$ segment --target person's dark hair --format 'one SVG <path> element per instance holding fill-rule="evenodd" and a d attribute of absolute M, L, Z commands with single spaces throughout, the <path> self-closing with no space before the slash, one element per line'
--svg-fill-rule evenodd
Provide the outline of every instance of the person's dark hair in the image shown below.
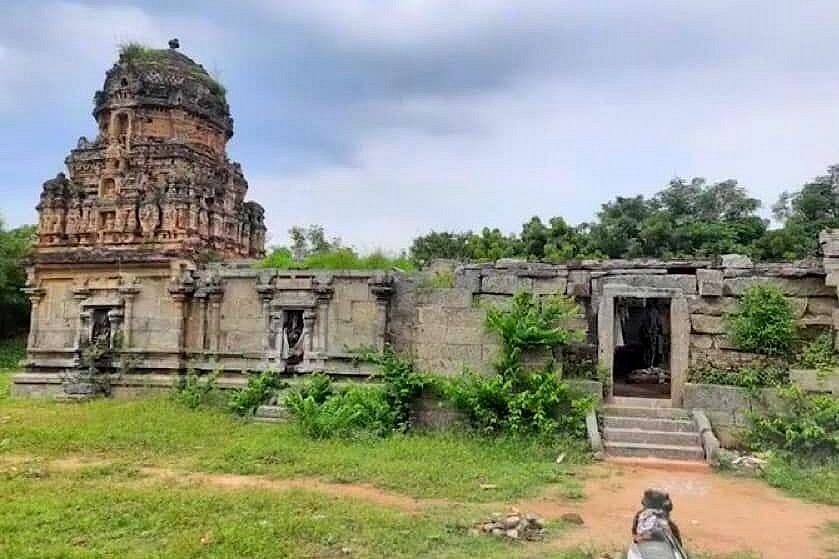
<path fill-rule="evenodd" d="M 646 508 L 651 508 L 663 510 L 668 513 L 672 511 L 673 507 L 671 499 L 666 491 L 655 489 L 647 489 L 644 494 L 642 501 L 642 506 Z"/>

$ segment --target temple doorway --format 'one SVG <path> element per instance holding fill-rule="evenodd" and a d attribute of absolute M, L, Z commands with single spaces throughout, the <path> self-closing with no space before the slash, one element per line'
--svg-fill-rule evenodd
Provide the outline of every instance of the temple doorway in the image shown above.
<path fill-rule="evenodd" d="M 671 341 L 670 298 L 616 297 L 614 301 L 614 344 L 613 367 L 613 392 L 615 396 L 656 398 L 671 399 L 671 376 L 670 365 Z"/>

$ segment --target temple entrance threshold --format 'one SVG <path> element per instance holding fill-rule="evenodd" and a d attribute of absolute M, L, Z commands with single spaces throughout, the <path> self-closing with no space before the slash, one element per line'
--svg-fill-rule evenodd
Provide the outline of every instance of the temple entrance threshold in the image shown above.
<path fill-rule="evenodd" d="M 687 302 L 681 289 L 641 288 L 623 285 L 607 285 L 604 289 L 598 308 L 598 359 L 600 366 L 610 372 L 612 381 L 606 398 L 621 397 L 651 398 L 671 401 L 673 406 L 681 406 L 689 354 L 690 319 Z"/>

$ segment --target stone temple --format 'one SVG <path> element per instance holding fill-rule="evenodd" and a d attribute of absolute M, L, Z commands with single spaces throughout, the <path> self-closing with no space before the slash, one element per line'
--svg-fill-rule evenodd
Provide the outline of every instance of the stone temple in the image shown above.
<path fill-rule="evenodd" d="M 160 51 L 128 46 L 107 74 L 103 88 L 95 94 L 94 114 L 99 132 L 92 142 L 82 136 L 66 160 L 69 177 L 62 173 L 44 184 L 39 209 L 38 261 L 42 262 L 133 261 L 147 257 L 176 256 L 200 259 L 211 256 L 233 258 L 259 257 L 263 254 L 265 237 L 264 212 L 259 204 L 245 201 L 248 186 L 239 164 L 228 160 L 225 147 L 234 130 L 224 90 L 201 66 L 174 48 Z"/>
<path fill-rule="evenodd" d="M 434 287 L 426 272 L 255 269 L 253 260 L 263 255 L 266 231 L 262 206 L 246 200 L 247 186 L 241 167 L 227 158 L 225 147 L 234 130 L 224 90 L 198 63 L 180 53 L 174 40 L 166 50 L 126 47 L 95 96 L 96 139 L 81 139 L 66 161 L 68 173 L 45 182 L 39 206 L 39 235 L 26 289 L 33 307 L 25 372 L 13 378 L 14 393 L 33 396 L 66 395 L 77 384 L 66 380 L 86 366 L 86 351 L 97 346 L 97 369 L 117 373 L 110 382 L 113 395 L 168 388 L 185 371 L 218 372 L 221 386 L 241 386 L 250 374 L 266 370 L 289 374 L 320 372 L 365 379 L 370 368 L 354 359 L 353 348 L 391 346 L 414 357 L 419 370 L 448 374 L 491 370 L 500 342 L 484 329 L 486 305 L 504 305 L 517 291 L 573 296 L 583 312 L 575 326 L 587 333 L 587 339 L 569 354 L 534 356 L 584 364 L 605 383 L 605 396 L 656 398 L 678 407 L 692 401 L 688 369 L 702 366 L 732 367 L 759 361 L 761 356 L 740 352 L 727 337 L 723 319 L 750 286 L 769 282 L 782 289 L 804 330 L 839 332 L 839 231 L 825 232 L 821 239 L 823 258 L 793 263 L 756 264 L 735 254 L 712 259 L 577 261 L 555 264 L 508 261 L 451 266 L 452 287 Z"/>

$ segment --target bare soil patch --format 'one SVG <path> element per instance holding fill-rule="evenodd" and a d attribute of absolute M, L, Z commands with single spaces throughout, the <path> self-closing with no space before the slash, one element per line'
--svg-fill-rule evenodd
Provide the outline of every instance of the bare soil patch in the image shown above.
<path fill-rule="evenodd" d="M 731 478 L 708 471 L 666 471 L 640 466 L 606 464 L 590 468 L 583 501 L 576 503 L 546 498 L 518 503 L 517 508 L 534 512 L 550 519 L 558 519 L 563 513 L 578 512 L 586 523 L 579 529 L 564 536 L 554 543 L 560 547 L 587 544 L 600 548 L 623 549 L 629 542 L 632 517 L 640 507 L 642 492 L 649 487 L 660 487 L 669 491 L 674 502 L 674 517 L 690 549 L 716 553 L 751 551 L 766 559 L 813 558 L 830 558 L 824 528 L 829 521 L 839 521 L 839 509 L 824 505 L 812 504 L 788 497 L 758 480 Z"/>

